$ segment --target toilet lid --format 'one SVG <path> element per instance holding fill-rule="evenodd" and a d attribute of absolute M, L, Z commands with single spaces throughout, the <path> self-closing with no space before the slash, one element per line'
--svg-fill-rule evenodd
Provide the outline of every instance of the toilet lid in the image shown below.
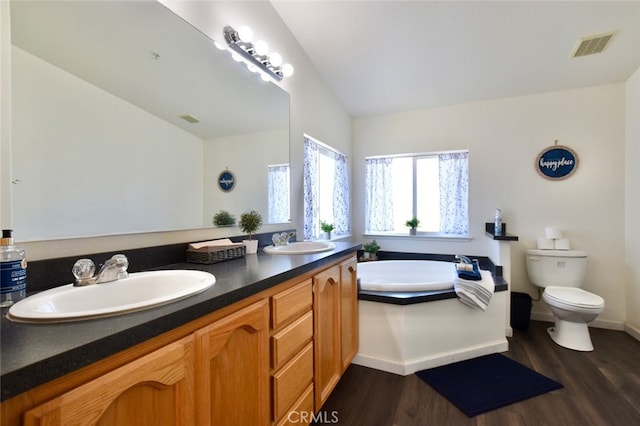
<path fill-rule="evenodd" d="M 580 288 L 564 287 L 551 286 L 544 289 L 547 296 L 560 302 L 586 308 L 595 308 L 604 306 L 604 299 L 599 296 L 581 289 Z"/>

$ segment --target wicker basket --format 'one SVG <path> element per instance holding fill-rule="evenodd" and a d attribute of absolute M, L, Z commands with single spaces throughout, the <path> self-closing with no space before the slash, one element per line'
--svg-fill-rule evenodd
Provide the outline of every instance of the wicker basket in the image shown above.
<path fill-rule="evenodd" d="M 213 251 L 201 251 L 187 250 L 186 257 L 186 261 L 190 263 L 211 264 L 233 259 L 244 257 L 246 252 L 245 245 L 229 247 L 221 247 Z"/>

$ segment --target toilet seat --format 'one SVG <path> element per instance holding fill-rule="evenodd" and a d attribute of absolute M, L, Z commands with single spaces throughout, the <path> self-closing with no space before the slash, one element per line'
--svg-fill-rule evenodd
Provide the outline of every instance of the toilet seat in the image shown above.
<path fill-rule="evenodd" d="M 553 304 L 559 307 L 564 307 L 568 309 L 578 309 L 582 311 L 602 311 L 604 307 L 604 299 L 597 295 L 578 288 L 569 287 L 549 286 L 544 290 L 543 297 L 547 303 Z"/>

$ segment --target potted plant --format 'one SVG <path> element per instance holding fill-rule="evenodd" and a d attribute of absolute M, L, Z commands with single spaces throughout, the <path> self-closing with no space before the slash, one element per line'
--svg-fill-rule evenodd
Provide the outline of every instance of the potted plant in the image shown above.
<path fill-rule="evenodd" d="M 212 223 L 216 226 L 231 226 L 236 224 L 236 218 L 228 212 L 224 210 L 221 210 L 213 216 Z"/>
<path fill-rule="evenodd" d="M 326 237 L 327 239 L 331 239 L 331 233 L 334 228 L 334 226 L 333 224 L 329 224 L 324 221 L 321 221 L 320 226 L 322 230 L 322 231 L 326 233 Z"/>
<path fill-rule="evenodd" d="M 254 210 L 249 211 L 251 212 L 245 212 L 240 215 L 239 226 L 241 230 L 249 236 L 249 240 L 242 240 L 246 247 L 246 253 L 249 254 L 257 253 L 258 240 L 252 240 L 252 234 L 260 228 L 262 224 L 262 218 L 260 214 Z"/>
<path fill-rule="evenodd" d="M 410 235 L 416 235 L 416 231 L 418 226 L 419 226 L 420 221 L 415 217 L 414 216 L 411 220 L 407 220 L 405 224 L 408 227 L 410 227 Z"/>
<path fill-rule="evenodd" d="M 379 251 L 380 247 L 377 243 L 375 239 L 371 242 L 367 243 L 363 245 L 364 255 L 364 259 L 374 258 L 376 257 L 376 253 Z"/>

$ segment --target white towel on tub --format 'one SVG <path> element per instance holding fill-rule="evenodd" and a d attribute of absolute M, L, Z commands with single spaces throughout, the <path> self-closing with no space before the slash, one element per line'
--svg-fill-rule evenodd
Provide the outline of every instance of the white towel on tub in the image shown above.
<path fill-rule="evenodd" d="M 495 284 L 490 272 L 482 270 L 481 275 L 482 279 L 474 281 L 462 279 L 457 277 L 454 280 L 454 289 L 461 302 L 470 307 L 485 310 L 490 301 L 495 290 Z"/>

